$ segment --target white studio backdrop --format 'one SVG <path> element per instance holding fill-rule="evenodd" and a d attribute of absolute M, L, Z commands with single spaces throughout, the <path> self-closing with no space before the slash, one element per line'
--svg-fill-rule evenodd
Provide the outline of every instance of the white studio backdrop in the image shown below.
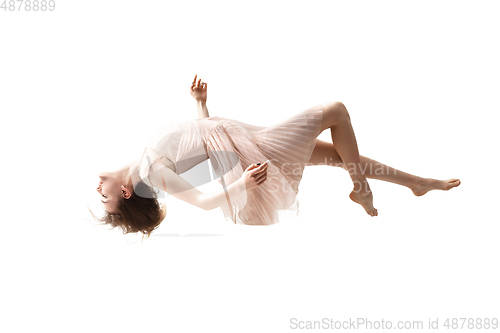
<path fill-rule="evenodd" d="M 50 331 L 55 332 L 193 332 L 217 330 L 224 332 L 298 332 L 291 322 L 335 320 L 422 321 L 427 332 L 429 318 L 443 324 L 447 318 L 494 318 L 499 316 L 498 217 L 495 209 L 499 100 L 498 1 L 188 1 L 57 1 L 54 11 L 27 10 L 24 2 L 15 2 L 16 10 L 9 10 L 9 2 L 0 11 L 0 108 L 2 112 L 2 269 L 0 326 L 4 332 Z M 353 186 L 346 171 L 326 166 L 306 167 L 299 191 L 300 217 L 267 227 L 234 226 L 215 211 L 204 211 L 168 196 L 167 219 L 147 241 L 93 224 L 87 206 L 101 213 L 96 188 L 100 172 L 116 169 L 139 155 L 153 132 L 162 124 L 197 118 L 196 106 L 188 91 L 195 74 L 208 84 L 208 107 L 210 114 L 267 127 L 316 104 L 336 100 L 344 102 L 350 113 L 361 154 L 409 173 L 437 179 L 460 178 L 463 185 L 448 192 L 434 191 L 416 198 L 409 189 L 375 180 L 370 182 L 379 216 L 372 218 L 347 197 Z M 218 189 L 215 182 L 199 187 L 203 192 Z M 327 130 L 318 138 L 331 141 Z"/>

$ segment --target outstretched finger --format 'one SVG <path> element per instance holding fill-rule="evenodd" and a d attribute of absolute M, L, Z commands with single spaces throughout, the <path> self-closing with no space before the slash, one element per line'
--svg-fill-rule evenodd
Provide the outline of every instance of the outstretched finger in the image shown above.
<path fill-rule="evenodd" d="M 197 85 L 197 87 L 200 87 L 201 79 L 199 79 Z"/>
<path fill-rule="evenodd" d="M 267 169 L 268 165 L 268 163 L 262 163 L 258 168 L 261 170 Z"/>
<path fill-rule="evenodd" d="M 196 74 L 194 79 L 193 84 L 195 84 L 197 76 L 197 74 Z"/>

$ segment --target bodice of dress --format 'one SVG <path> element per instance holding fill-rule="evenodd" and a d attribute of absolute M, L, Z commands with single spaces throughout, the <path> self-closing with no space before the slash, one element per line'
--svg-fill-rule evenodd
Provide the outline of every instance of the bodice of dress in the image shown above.
<path fill-rule="evenodd" d="M 183 173 L 209 158 L 206 142 L 215 130 L 229 123 L 235 124 L 240 127 L 245 134 L 250 137 L 256 132 L 265 128 L 265 127 L 251 125 L 235 120 L 214 116 L 200 119 L 196 119 L 164 125 L 158 129 L 149 141 L 142 155 L 140 167 L 140 176 L 143 181 L 150 186 L 153 186 L 149 180 L 149 176 L 152 172 L 165 167 L 169 168 L 177 174 Z"/>
<path fill-rule="evenodd" d="M 154 186 L 150 182 L 149 175 L 154 171 L 164 167 L 169 168 L 177 174 L 180 174 L 190 169 L 196 165 L 208 159 L 206 148 L 202 138 L 203 132 L 199 130 L 198 120 L 189 120 L 165 125 L 159 128 L 149 141 L 142 155 L 140 166 L 140 176 L 143 181 L 150 186 Z"/>

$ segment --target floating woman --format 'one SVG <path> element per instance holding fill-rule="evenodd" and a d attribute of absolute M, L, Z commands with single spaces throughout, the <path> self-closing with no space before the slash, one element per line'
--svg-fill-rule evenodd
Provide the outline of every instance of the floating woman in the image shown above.
<path fill-rule="evenodd" d="M 253 126 L 239 121 L 216 116 L 209 116 L 207 105 L 207 83 L 201 81 L 196 75 L 189 91 L 197 103 L 199 119 L 164 125 L 153 137 L 139 158 L 114 171 L 101 173 L 98 189 L 106 214 L 97 220 L 113 227 L 121 227 L 124 233 L 139 232 L 148 237 L 160 224 L 166 216 L 166 207 L 158 201 L 158 191 L 162 190 L 179 199 L 205 210 L 221 207 L 225 218 L 239 224 L 256 225 L 270 225 L 279 222 L 279 213 L 285 210 L 298 210 L 297 192 L 304 168 L 313 165 L 331 165 L 345 169 L 354 183 L 349 196 L 352 200 L 362 206 L 369 216 L 378 216 L 377 210 L 373 205 L 373 196 L 367 178 L 378 179 L 410 188 L 417 197 L 433 190 L 448 190 L 461 184 L 459 179 L 440 180 L 415 176 L 396 169 L 359 154 L 356 138 L 346 106 L 340 102 L 328 102 L 316 105 L 270 127 Z M 208 158 L 223 188 L 212 193 L 203 193 L 179 176 Z M 330 129 L 332 142 L 328 142 L 317 139 L 318 135 L 326 129 Z"/>

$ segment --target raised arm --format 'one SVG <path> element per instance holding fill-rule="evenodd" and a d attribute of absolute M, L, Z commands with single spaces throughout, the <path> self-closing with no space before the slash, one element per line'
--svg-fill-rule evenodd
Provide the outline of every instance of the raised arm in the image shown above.
<path fill-rule="evenodd" d="M 206 102 L 202 102 L 198 101 L 196 103 L 198 114 L 198 118 L 201 119 L 209 117 L 209 113 L 206 104 Z"/>
<path fill-rule="evenodd" d="M 152 173 L 149 177 L 152 185 L 167 192 L 177 198 L 205 210 L 209 210 L 222 206 L 226 201 L 226 197 L 224 189 L 218 190 L 211 193 L 203 193 L 187 182 L 169 168 L 165 167 Z M 227 186 L 228 196 L 236 196 L 243 191 L 252 189 L 264 182 L 267 178 L 267 163 L 263 163 L 260 167 L 255 164 L 250 165 L 245 171 L 240 179 Z"/>
<path fill-rule="evenodd" d="M 201 119 L 209 117 L 209 113 L 206 105 L 207 97 L 207 83 L 201 82 L 201 78 L 196 82 L 197 76 L 196 74 L 194 80 L 190 88 L 190 94 L 195 98 L 198 114 L 198 118 Z"/>

